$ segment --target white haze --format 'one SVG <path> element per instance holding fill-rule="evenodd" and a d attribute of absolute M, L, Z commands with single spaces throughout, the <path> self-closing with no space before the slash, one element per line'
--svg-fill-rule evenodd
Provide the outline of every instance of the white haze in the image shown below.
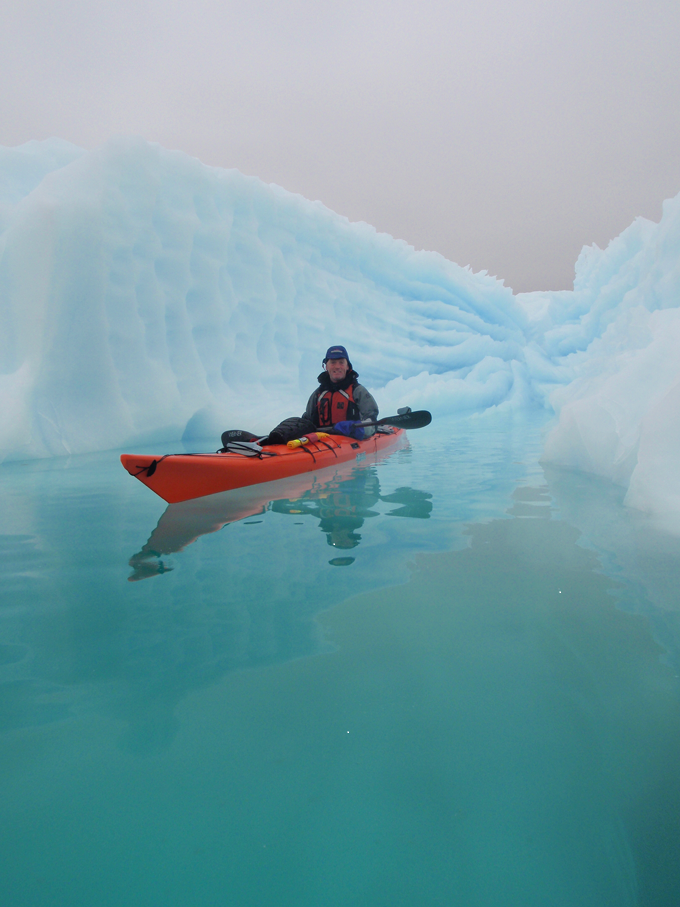
<path fill-rule="evenodd" d="M 583 244 L 608 242 L 640 214 L 658 221 L 662 200 L 680 191 L 680 56 L 677 52 L 680 6 L 676 0 L 621 4 L 618 0 L 459 0 L 361 0 L 284 0 L 143 0 L 94 3 L 80 0 L 27 0 L 4 4 L 0 30 L 0 146 L 59 136 L 91 150 L 116 135 L 138 135 L 216 166 L 236 169 L 321 202 L 335 211 L 455 261 L 499 276 L 516 291 L 572 288 L 574 262 Z"/>

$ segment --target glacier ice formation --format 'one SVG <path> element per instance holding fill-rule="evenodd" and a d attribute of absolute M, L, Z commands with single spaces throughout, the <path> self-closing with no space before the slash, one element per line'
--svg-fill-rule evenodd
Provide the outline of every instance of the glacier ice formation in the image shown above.
<path fill-rule="evenodd" d="M 226 425 L 265 431 L 283 417 L 303 410 L 326 346 L 339 341 L 349 347 L 355 366 L 386 412 L 405 404 L 444 415 L 539 407 L 555 410 L 556 424 L 546 441 L 545 459 L 602 475 L 626 486 L 629 505 L 663 516 L 680 515 L 680 360 L 680 197 L 666 202 L 659 225 L 639 218 L 604 250 L 586 246 L 577 261 L 574 291 L 515 294 L 498 279 L 458 266 L 436 253 L 419 251 L 363 223 L 352 223 L 321 205 L 235 171 L 207 167 L 194 158 L 125 136 L 90 152 L 56 139 L 0 150 L 0 459 L 27 459 L 219 435 Z"/>

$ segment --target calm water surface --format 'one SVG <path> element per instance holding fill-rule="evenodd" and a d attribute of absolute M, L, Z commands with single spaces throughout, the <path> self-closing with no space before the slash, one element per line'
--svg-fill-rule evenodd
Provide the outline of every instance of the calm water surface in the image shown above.
<path fill-rule="evenodd" d="M 678 907 L 680 894 L 680 543 L 621 506 L 621 490 L 587 477 L 540 467 L 541 423 L 500 418 L 435 424 L 411 435 L 411 446 L 384 459 L 169 507 L 126 474 L 113 453 L 0 467 L 0 815 L 0 886 L 3 907 L 89 907 L 93 905 L 295 907 L 452 905 L 456 907 Z"/>

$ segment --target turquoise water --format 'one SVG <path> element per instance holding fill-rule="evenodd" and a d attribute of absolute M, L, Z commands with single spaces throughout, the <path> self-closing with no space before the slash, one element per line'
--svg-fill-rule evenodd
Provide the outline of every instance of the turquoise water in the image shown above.
<path fill-rule="evenodd" d="M 622 507 L 620 490 L 594 479 L 540 467 L 541 423 L 500 419 L 436 424 L 411 435 L 411 446 L 377 463 L 320 473 L 306 489 L 291 483 L 170 507 L 128 476 L 112 453 L 0 467 L 2 572 L 0 623 L 0 890 L 6 907 L 121 905 L 294 905 L 298 907 L 452 905 L 463 907 L 617 907 L 680 904 L 680 543 Z"/>

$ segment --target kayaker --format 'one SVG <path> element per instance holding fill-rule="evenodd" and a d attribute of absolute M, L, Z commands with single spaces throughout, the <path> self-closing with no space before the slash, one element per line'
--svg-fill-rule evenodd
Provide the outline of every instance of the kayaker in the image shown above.
<path fill-rule="evenodd" d="M 346 349 L 341 344 L 329 347 L 323 360 L 324 369 L 318 377 L 319 386 L 310 397 L 303 418 L 309 419 L 319 428 L 327 428 L 335 426 L 345 434 L 356 433 L 344 424 L 360 420 L 376 421 L 379 410 L 376 401 L 367 389 L 357 382 L 358 374 L 353 368 Z M 375 431 L 375 427 L 363 427 L 363 437 L 371 436 Z"/>

